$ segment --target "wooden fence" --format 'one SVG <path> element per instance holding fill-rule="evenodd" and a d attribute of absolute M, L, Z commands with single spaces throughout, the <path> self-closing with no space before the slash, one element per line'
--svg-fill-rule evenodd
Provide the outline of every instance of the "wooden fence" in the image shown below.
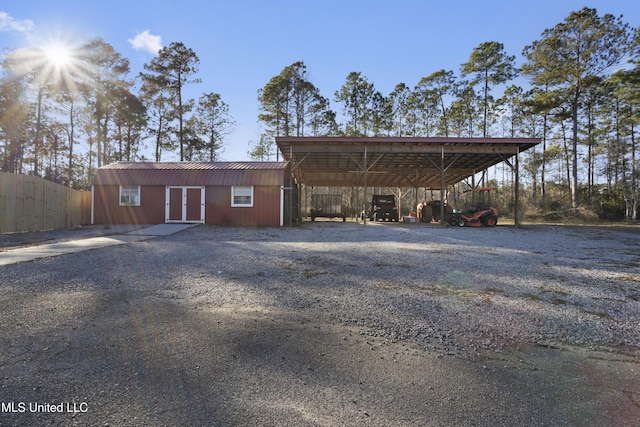
<path fill-rule="evenodd" d="M 89 224 L 91 219 L 91 192 L 75 190 L 34 176 L 15 174 L 0 172 L 0 233 L 23 232 L 47 230 L 66 228 Z"/>

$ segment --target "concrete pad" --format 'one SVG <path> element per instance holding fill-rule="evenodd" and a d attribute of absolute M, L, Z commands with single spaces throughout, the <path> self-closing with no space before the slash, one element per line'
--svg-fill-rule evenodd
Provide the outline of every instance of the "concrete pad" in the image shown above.
<path fill-rule="evenodd" d="M 34 246 L 23 247 L 0 252 L 0 266 L 42 258 L 55 256 L 83 251 L 117 245 L 146 240 L 156 237 L 170 235 L 198 225 L 199 224 L 161 224 L 125 233 L 127 234 L 96 237 Z"/>
<path fill-rule="evenodd" d="M 99 237 L 49 244 L 19 248 L 8 250 L 0 253 L 0 265 L 6 265 L 21 262 L 30 261 L 36 259 L 55 256 L 111 246 L 150 239 L 154 236 L 131 236 L 122 235 L 118 236 Z"/>

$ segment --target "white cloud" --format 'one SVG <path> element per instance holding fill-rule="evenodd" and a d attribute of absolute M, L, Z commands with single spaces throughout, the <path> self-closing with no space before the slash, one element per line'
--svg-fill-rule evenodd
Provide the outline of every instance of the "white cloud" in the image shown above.
<path fill-rule="evenodd" d="M 138 34 L 133 38 L 128 40 L 132 47 L 137 50 L 145 50 L 151 53 L 156 54 L 162 49 L 162 42 L 160 36 L 150 34 L 148 29 L 143 32 Z"/>
<path fill-rule="evenodd" d="M 0 11 L 0 32 L 8 32 L 13 31 L 23 33 L 28 33 L 35 28 L 35 24 L 31 20 L 27 20 L 17 21 L 11 16 L 5 12 Z"/>

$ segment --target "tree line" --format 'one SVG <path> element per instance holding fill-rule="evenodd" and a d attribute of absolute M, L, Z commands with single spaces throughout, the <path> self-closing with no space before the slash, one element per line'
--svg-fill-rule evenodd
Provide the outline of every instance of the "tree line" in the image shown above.
<path fill-rule="evenodd" d="M 76 188 L 89 188 L 95 168 L 117 161 L 161 160 L 164 153 L 177 151 L 181 160 L 217 160 L 225 137 L 232 131 L 235 124 L 227 105 L 218 93 L 203 93 L 197 100 L 184 97 L 184 87 L 199 82 L 198 73 L 199 59 L 193 50 L 176 41 L 161 49 L 156 57 L 144 66 L 145 71 L 131 78 L 129 61 L 102 39 L 95 38 L 67 52 L 50 52 L 51 47 L 15 49 L 6 53 L 2 62 L 3 75 L 0 81 L 0 166 L 2 171 L 34 174 L 58 183 Z M 141 151 L 146 140 L 153 148 L 154 157 L 148 160 Z"/>
<path fill-rule="evenodd" d="M 498 40 L 480 43 L 458 70 L 437 70 L 412 85 L 398 83 L 389 94 L 382 94 L 362 72 L 352 71 L 330 100 L 314 85 L 306 65 L 301 60 L 286 67 L 258 90 L 259 118 L 265 130 L 248 155 L 257 160 L 276 159 L 275 136 L 387 136 L 538 137 L 543 144 L 523 154 L 523 168 L 529 178 L 528 191 L 533 204 L 543 210 L 597 205 L 627 219 L 637 220 L 639 174 L 636 142 L 640 85 L 640 30 L 627 25 L 621 16 L 599 15 L 595 9 L 586 8 L 572 13 L 522 50 L 523 64 L 519 66 Z M 131 77 L 129 61 L 98 37 L 74 49 L 67 61 L 55 62 L 44 48 L 13 49 L 4 54 L 0 84 L 0 167 L 3 171 L 34 174 L 76 188 L 88 188 L 95 168 L 116 161 L 162 160 L 165 153 L 178 153 L 180 160 L 217 160 L 226 137 L 236 126 L 227 105 L 217 93 L 203 93 L 197 100 L 184 97 L 186 86 L 199 83 L 199 60 L 195 52 L 177 41 L 162 49 L 137 76 Z M 153 158 L 147 159 L 141 150 L 147 143 L 153 147 Z M 332 108 L 332 102 L 340 106 L 340 114 Z"/>
<path fill-rule="evenodd" d="M 543 31 L 540 38 L 523 48 L 524 65 L 516 66 L 515 56 L 507 54 L 501 42 L 492 41 L 479 44 L 458 71 L 441 69 L 423 77 L 413 87 L 399 82 L 389 94 L 383 94 L 360 72 L 349 73 L 343 86 L 334 93 L 334 101 L 342 107 L 343 122 L 337 120 L 338 114 L 330 108 L 330 102 L 310 81 L 306 64 L 298 61 L 286 67 L 258 92 L 263 113 L 258 117 L 267 128 L 249 155 L 256 159 L 270 159 L 277 155 L 274 145 L 274 136 L 373 136 L 530 137 L 541 138 L 542 145 L 524 154 L 524 169 L 530 181 L 529 198 L 532 205 L 543 211 L 563 208 L 576 209 L 583 205 L 598 206 L 600 215 L 637 220 L 639 175 L 637 148 L 638 104 L 640 93 L 640 31 L 624 22 L 622 18 L 607 14 L 600 16 L 595 9 L 586 7 L 569 15 L 563 22 Z M 526 81 L 526 87 L 513 82 Z M 498 89 L 502 90 L 500 97 L 493 93 Z"/>

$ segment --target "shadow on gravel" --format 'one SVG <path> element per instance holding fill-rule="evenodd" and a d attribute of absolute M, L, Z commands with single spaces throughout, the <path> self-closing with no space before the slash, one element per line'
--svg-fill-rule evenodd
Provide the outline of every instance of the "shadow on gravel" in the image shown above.
<path fill-rule="evenodd" d="M 17 319 L 42 325 L 28 328 L 19 325 L 3 347 L 13 355 L 3 355 L 3 402 L 64 404 L 64 413 L 2 413 L 2 425 L 167 425 L 422 425 L 490 424 L 499 418 L 506 424 L 543 424 L 569 418 L 555 404 L 565 390 L 556 390 L 552 382 L 540 381 L 536 372 L 509 372 L 513 367 L 478 366 L 453 358 L 432 358 L 414 348 L 360 336 L 353 331 L 305 320 L 248 310 L 197 309 L 180 301 L 145 297 L 126 291 L 110 291 L 92 295 L 68 293 L 63 311 L 57 310 L 61 295 L 56 291 L 32 304 L 22 299 L 22 308 L 13 312 Z M 69 405 L 87 412 L 68 412 Z"/>
<path fill-rule="evenodd" d="M 576 333 L 566 322 L 580 310 L 595 310 L 594 298 L 604 300 L 601 314 L 590 314 L 584 336 L 616 341 L 606 330 L 636 305 L 636 267 L 627 268 L 623 276 L 609 263 L 630 261 L 610 254 L 593 261 L 589 254 L 608 250 L 610 243 L 566 238 L 551 245 L 531 231 L 504 230 L 498 247 L 494 234 L 464 230 L 422 230 L 400 235 L 375 225 L 347 236 L 297 230 L 200 227 L 154 240 L 3 267 L 0 294 L 2 335 L 0 355 L 1 402 L 27 403 L 26 413 L 1 413 L 1 425 L 366 425 L 634 425 L 640 421 L 638 358 L 590 350 L 591 341 L 574 349 L 560 333 Z M 77 404 L 87 412 L 29 413 L 29 403 Z M 559 318 L 564 331 L 546 327 Z M 557 348 L 541 347 L 549 341 L 557 342 Z M 542 323 L 522 323 L 522 317 Z M 632 248 L 617 241 L 612 246 Z"/>
<path fill-rule="evenodd" d="M 4 354 L 1 371 L 3 378 L 3 402 L 52 403 L 66 405 L 63 413 L 31 413 L 29 406 L 24 413 L 2 415 L 2 425 L 69 425 L 74 421 L 86 425 L 182 425 L 207 424 L 209 420 L 230 420 L 227 411 L 234 411 L 234 402 L 227 394 L 228 388 L 220 386 L 218 379 L 225 377 L 225 363 L 216 363 L 216 345 L 202 332 L 207 326 L 194 321 L 183 308 L 171 301 L 141 299 L 140 295 L 125 291 L 92 292 L 88 298 L 80 298 L 70 292 L 62 306 L 66 308 L 64 314 L 57 306 L 39 301 L 34 308 L 24 299 L 16 317 L 33 317 L 34 327 L 24 325 L 15 328 L 2 345 L 14 355 L 8 360 Z M 85 408 L 86 412 L 68 413 L 67 403 L 76 404 L 75 408 Z M 30 310 L 38 310 L 41 314 L 35 315 Z"/>

